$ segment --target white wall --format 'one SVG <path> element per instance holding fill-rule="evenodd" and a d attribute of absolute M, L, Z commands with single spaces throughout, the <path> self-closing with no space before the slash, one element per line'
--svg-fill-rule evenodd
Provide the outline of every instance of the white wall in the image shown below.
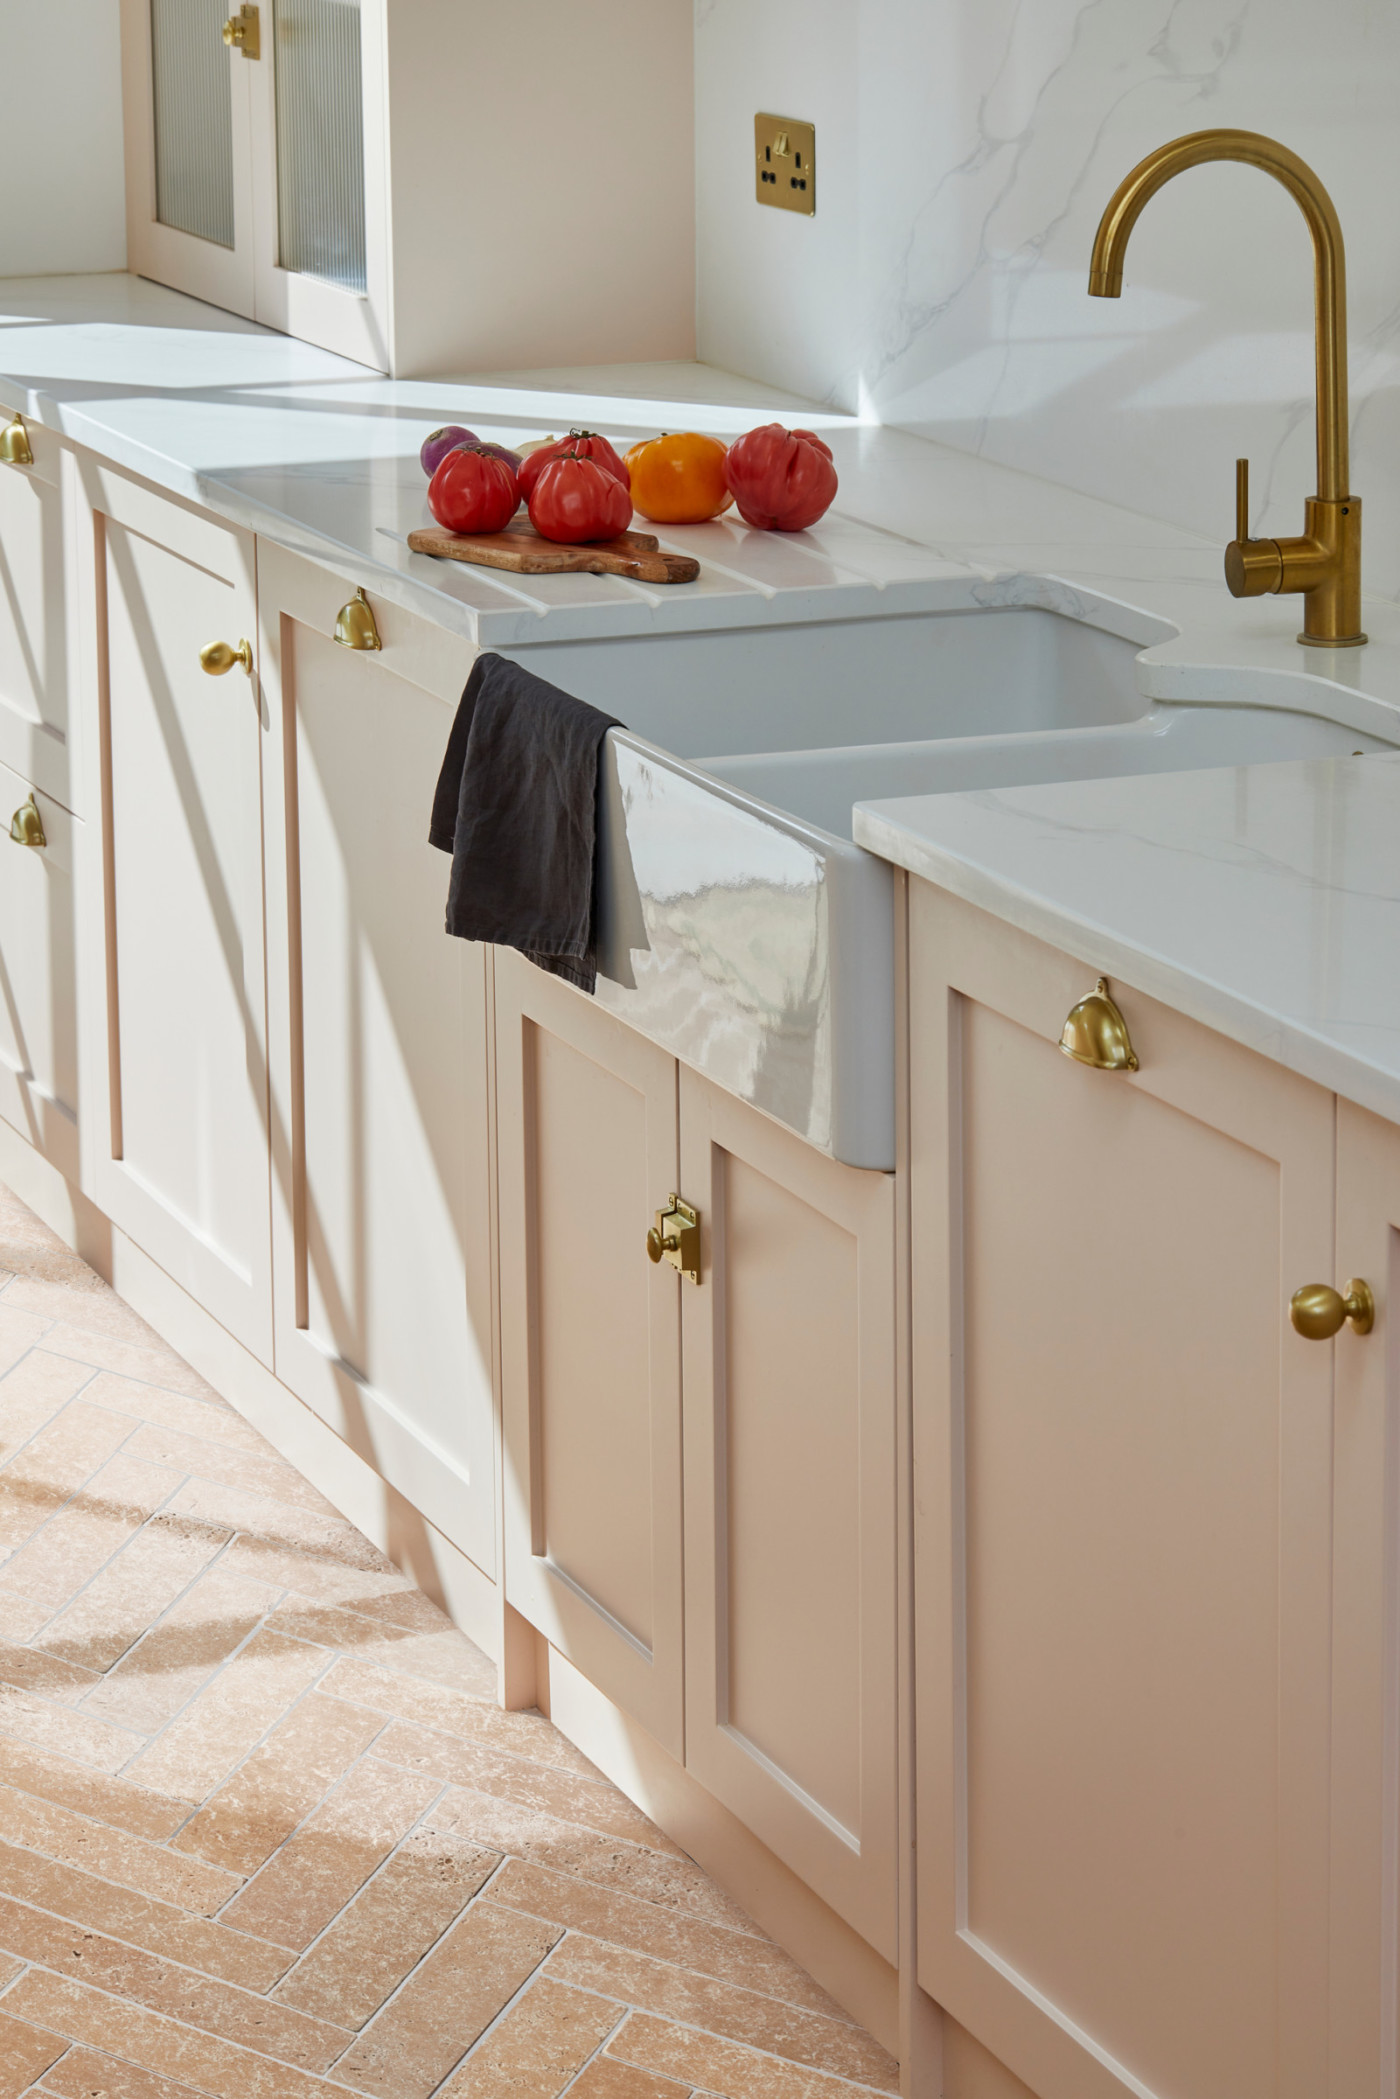
<path fill-rule="evenodd" d="M 5 105 L 0 127 L 0 276 L 119 270 L 125 267 L 124 185 L 120 91 L 119 0 L 0 0 L 0 43 L 5 73 Z"/>
<path fill-rule="evenodd" d="M 1277 135 L 1314 166 L 1336 201 L 1349 246 L 1354 491 L 1367 503 L 1367 588 L 1400 595 L 1400 10 L 1391 0 L 696 0 L 700 356 L 1228 539 L 1233 527 L 1233 458 L 1252 456 L 1257 530 L 1301 530 L 1301 498 L 1312 491 L 1312 256 L 1298 208 L 1270 178 L 1242 166 L 1207 167 L 1180 178 L 1149 205 L 1133 237 L 1121 301 L 1089 301 L 1084 290 L 1094 225 L 1118 181 L 1144 152 L 1182 132 L 1226 124 Z M 759 108 L 816 121 L 819 210 L 814 221 L 758 207 L 753 192 L 750 125 Z"/>

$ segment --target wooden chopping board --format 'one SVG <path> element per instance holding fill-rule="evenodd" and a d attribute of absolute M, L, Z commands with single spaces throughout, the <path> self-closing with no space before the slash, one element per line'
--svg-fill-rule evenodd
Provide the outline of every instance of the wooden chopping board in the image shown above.
<path fill-rule="evenodd" d="M 527 575 L 578 573 L 617 575 L 644 582 L 667 584 L 693 582 L 699 574 L 699 562 L 694 558 L 661 552 L 657 538 L 643 533 L 627 532 L 611 540 L 566 546 L 541 537 L 526 523 L 513 523 L 497 534 L 459 535 L 437 526 L 413 530 L 407 537 L 411 551 Z"/>

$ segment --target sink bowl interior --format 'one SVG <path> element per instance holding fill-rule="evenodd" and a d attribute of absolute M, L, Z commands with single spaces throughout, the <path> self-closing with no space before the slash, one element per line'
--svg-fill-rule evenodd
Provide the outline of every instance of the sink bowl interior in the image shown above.
<path fill-rule="evenodd" d="M 1256 706 L 1158 704 L 1135 720 L 1094 727 L 929 740 L 844 749 L 783 750 L 706 758 L 703 769 L 747 794 L 845 839 L 851 838 L 854 803 L 917 795 L 1372 752 L 1395 748 L 1376 738 L 1316 716 Z"/>
<path fill-rule="evenodd" d="M 1147 709 L 1134 672 L 1139 643 L 1038 607 L 1000 607 L 818 623 L 765 626 L 588 643 L 551 643 L 507 652 L 542 677 L 617 717 L 629 730 L 679 757 L 704 760 L 707 754 L 753 754 L 1071 729 L 1131 721 Z"/>

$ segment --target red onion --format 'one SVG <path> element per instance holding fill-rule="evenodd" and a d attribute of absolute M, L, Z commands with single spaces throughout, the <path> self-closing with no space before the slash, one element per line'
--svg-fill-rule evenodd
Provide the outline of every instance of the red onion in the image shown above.
<path fill-rule="evenodd" d="M 433 431 L 423 443 L 420 452 L 420 463 L 424 472 L 431 478 L 447 453 L 461 444 L 476 444 L 478 441 L 474 433 L 462 426 L 448 425 Z"/>

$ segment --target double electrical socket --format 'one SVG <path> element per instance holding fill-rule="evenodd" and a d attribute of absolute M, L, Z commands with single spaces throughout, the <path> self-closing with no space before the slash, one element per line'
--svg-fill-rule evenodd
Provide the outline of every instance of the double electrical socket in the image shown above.
<path fill-rule="evenodd" d="M 755 118 L 756 197 L 760 203 L 812 216 L 816 208 L 815 163 L 815 129 L 814 124 L 769 114 L 758 114 Z"/>

